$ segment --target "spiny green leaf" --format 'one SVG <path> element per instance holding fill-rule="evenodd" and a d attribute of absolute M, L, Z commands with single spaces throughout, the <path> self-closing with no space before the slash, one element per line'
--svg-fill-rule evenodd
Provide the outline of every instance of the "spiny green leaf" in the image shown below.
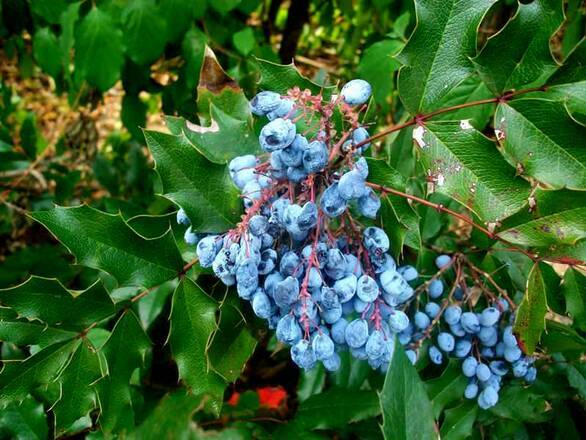
<path fill-rule="evenodd" d="M 195 395 L 211 395 L 213 399 L 222 394 L 225 386 L 224 381 L 211 369 L 208 357 L 208 350 L 212 336 L 217 328 L 216 320 L 217 302 L 207 295 L 199 286 L 185 277 L 180 283 L 174 293 L 170 318 L 170 329 L 169 340 L 172 354 L 178 366 L 179 376 L 191 389 Z"/>
<path fill-rule="evenodd" d="M 214 164 L 205 159 L 183 135 L 177 136 L 151 131 L 145 131 L 145 139 L 155 159 L 156 169 L 161 177 L 165 196 L 183 208 L 190 219 L 194 230 L 204 232 L 223 232 L 232 227 L 238 221 L 242 205 L 236 189 L 228 175 L 226 167 Z"/>
<path fill-rule="evenodd" d="M 432 405 L 427 395 L 423 384 L 417 372 L 405 354 L 401 345 L 396 343 L 392 360 L 386 375 L 384 385 L 380 397 L 383 419 L 382 431 L 385 439 L 400 440 L 433 439 L 437 438 L 433 413 Z"/>
<path fill-rule="evenodd" d="M 58 280 L 33 276 L 21 285 L 7 289 L 0 289 L 0 302 L 16 311 L 22 317 L 31 320 L 39 320 L 46 324 L 62 326 L 66 328 L 75 328 L 82 329 L 109 316 L 113 315 L 115 311 L 114 304 L 102 284 L 98 281 L 84 291 L 78 292 L 68 290 Z"/>
<path fill-rule="evenodd" d="M 155 5 L 154 0 L 134 0 L 128 3 L 122 12 L 121 18 L 124 32 L 124 39 L 127 55 L 136 63 L 140 65 L 151 63 L 157 59 L 161 54 L 166 42 L 164 38 L 165 34 L 165 23 Z"/>
<path fill-rule="evenodd" d="M 475 401 L 468 401 L 454 408 L 449 409 L 445 411 L 445 419 L 441 426 L 440 435 L 443 440 L 463 440 L 468 439 L 473 429 L 473 425 L 476 419 L 479 407 Z"/>
<path fill-rule="evenodd" d="M 455 87 L 474 71 L 470 58 L 476 54 L 477 31 L 482 19 L 495 0 L 479 0 L 472 2 L 464 0 L 415 0 L 417 26 L 405 48 L 397 57 L 404 65 L 399 72 L 398 87 L 402 102 L 411 114 L 428 111 L 437 108 L 438 102 Z"/>
<path fill-rule="evenodd" d="M 510 89 L 517 89 L 543 84 L 556 68 L 557 64 L 550 53 L 549 39 L 562 23 L 563 17 L 562 1 L 557 0 L 536 0 L 526 4 L 519 4 L 517 12 L 502 30 L 490 38 L 483 49 L 474 62 L 483 80 L 496 95 Z M 529 28 L 535 31 L 528 32 Z"/>
<path fill-rule="evenodd" d="M 513 243 L 528 246 L 543 247 L 562 244 L 573 245 L 580 240 L 586 238 L 586 195 L 580 192 L 564 191 L 546 191 L 538 190 L 535 195 L 536 204 L 534 213 L 516 216 L 512 225 L 507 224 L 506 229 L 497 235 Z"/>
<path fill-rule="evenodd" d="M 57 438 L 66 433 L 73 433 L 68 429 L 77 420 L 88 415 L 90 411 L 97 407 L 97 396 L 94 383 L 103 376 L 98 353 L 92 348 L 86 340 L 81 342 L 59 378 L 61 389 L 61 398 L 53 405 L 52 410 L 55 415 L 55 429 Z"/>
<path fill-rule="evenodd" d="M 105 271 L 115 277 L 120 287 L 127 286 L 149 287 L 160 284 L 175 277 L 182 268 L 183 262 L 170 230 L 165 236 L 154 239 L 147 239 L 139 235 L 118 215 L 111 215 L 86 206 L 68 208 L 58 206 L 52 210 L 35 212 L 31 216 L 45 226 L 54 235 L 76 256 L 78 263 Z"/>
<path fill-rule="evenodd" d="M 78 28 L 75 40 L 75 66 L 76 74 L 93 86 L 97 87 L 101 92 L 110 88 L 119 78 L 123 60 L 122 33 L 115 25 L 109 14 L 94 6 L 91 11 L 85 16 Z"/>
<path fill-rule="evenodd" d="M 308 79 L 301 75 L 293 63 L 286 65 L 277 64 L 269 61 L 257 58 L 256 60 L 260 71 L 259 87 L 263 90 L 270 90 L 285 95 L 290 88 L 298 87 L 302 90 L 308 89 L 315 95 L 321 93 L 327 100 L 334 92 L 336 87 L 330 86 L 322 86 Z"/>
<path fill-rule="evenodd" d="M 134 427 L 134 412 L 132 407 L 131 398 L 130 378 L 135 369 L 142 366 L 146 350 L 150 347 L 150 342 L 134 313 L 129 311 L 122 315 L 116 324 L 108 340 L 101 350 L 106 358 L 108 369 L 108 375 L 97 384 L 101 413 L 99 423 L 105 433 L 129 430 Z"/>
<path fill-rule="evenodd" d="M 499 104 L 495 116 L 495 130 L 503 148 L 505 156 L 509 162 L 517 168 L 518 172 L 536 179 L 555 188 L 586 189 L 586 151 L 580 141 L 586 138 L 586 127 L 579 125 L 570 117 L 563 103 L 539 98 L 522 98 L 503 104 Z"/>
<path fill-rule="evenodd" d="M 546 287 L 542 275 L 539 265 L 535 264 L 530 272 L 527 283 L 526 291 L 517 311 L 515 320 L 514 329 L 515 334 L 519 337 L 524 352 L 530 354 L 534 352 L 537 344 L 545 327 L 545 315 L 547 311 Z"/>
<path fill-rule="evenodd" d="M 11 320 L 4 317 L 0 320 L 0 340 L 13 343 L 20 346 L 31 345 L 38 345 L 41 347 L 45 347 L 54 343 L 74 338 L 79 333 L 75 332 L 47 326 L 46 324 L 38 322 L 29 322 L 17 319 L 16 314 Z"/>
<path fill-rule="evenodd" d="M 14 361 L 6 362 L 0 376 L 0 408 L 5 406 L 9 403 L 22 401 L 28 394 L 41 385 L 48 384 L 55 380 L 59 375 L 62 368 L 78 345 L 81 341 L 77 339 L 53 344 L 39 351 L 23 361 Z"/>
<path fill-rule="evenodd" d="M 419 145 L 422 162 L 433 182 L 436 191 L 449 196 L 471 209 L 482 219 L 487 222 L 496 222 L 516 212 L 526 204 L 530 191 L 530 185 L 522 179 L 515 177 L 515 170 L 506 163 L 491 141 L 465 121 L 459 122 L 431 122 L 422 127 L 414 129 L 414 137 Z M 415 133 L 418 129 L 424 134 L 419 139 Z"/>

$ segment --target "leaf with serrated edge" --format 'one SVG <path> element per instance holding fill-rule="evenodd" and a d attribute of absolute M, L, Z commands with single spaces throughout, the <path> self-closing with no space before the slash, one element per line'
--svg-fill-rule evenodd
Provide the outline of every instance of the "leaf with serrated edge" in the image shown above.
<path fill-rule="evenodd" d="M 532 269 L 528 277 L 526 291 L 517 311 L 514 326 L 514 331 L 520 340 L 524 352 L 531 355 L 535 350 L 537 344 L 545 327 L 545 315 L 547 311 L 546 287 L 538 264 L 535 264 Z"/>
<path fill-rule="evenodd" d="M 61 395 L 60 399 L 53 405 L 52 410 L 55 415 L 55 422 L 56 436 L 59 437 L 68 431 L 68 428 L 77 420 L 82 417 L 87 416 L 90 411 L 97 407 L 97 398 L 94 383 L 103 376 L 98 353 L 95 350 L 85 339 L 78 347 L 60 377 Z"/>
<path fill-rule="evenodd" d="M 449 196 L 463 205 L 471 209 L 482 219 L 487 222 L 497 222 L 516 212 L 526 204 L 530 191 L 530 184 L 515 175 L 515 170 L 509 166 L 496 149 L 493 142 L 471 126 L 460 122 L 431 122 L 420 128 L 423 133 L 419 146 L 422 162 L 433 182 L 436 191 Z"/>
<path fill-rule="evenodd" d="M 142 366 L 146 350 L 150 347 L 150 341 L 141 326 L 136 316 L 131 310 L 122 315 L 116 324 L 109 338 L 101 350 L 107 362 L 108 370 L 108 375 L 98 382 L 97 386 L 101 412 L 99 423 L 103 431 L 107 433 L 128 430 L 134 428 L 134 412 L 132 407 L 130 383 L 131 376 L 135 369 Z"/>
<path fill-rule="evenodd" d="M 495 130 L 503 148 L 503 152 L 508 161 L 521 173 L 549 185 L 554 188 L 586 189 L 586 150 L 580 140 L 586 139 L 586 127 L 580 125 L 572 119 L 563 103 L 539 98 L 522 98 L 498 105 L 495 117 Z"/>
<path fill-rule="evenodd" d="M 115 313 L 115 305 L 100 281 L 96 281 L 93 285 L 83 291 L 71 291 L 64 287 L 59 280 L 32 276 L 22 284 L 8 289 L 0 289 L 0 302 L 16 311 L 22 317 L 31 320 L 38 320 L 47 324 L 62 326 L 66 328 L 75 328 L 82 329 Z M 51 306 L 47 307 L 48 302 Z"/>
<path fill-rule="evenodd" d="M 242 208 L 242 204 L 236 188 L 229 178 L 226 167 L 212 163 L 202 156 L 189 142 L 185 136 L 177 136 L 151 131 L 145 131 L 145 139 L 155 159 L 156 169 L 162 179 L 164 196 L 177 204 L 185 210 L 195 231 L 208 232 L 223 232 L 233 227 L 238 220 Z"/>
<path fill-rule="evenodd" d="M 0 409 L 9 403 L 22 401 L 26 396 L 36 388 L 41 385 L 50 383 L 58 377 L 62 368 L 78 345 L 81 342 L 77 339 L 53 344 L 41 350 L 23 361 L 16 361 L 6 362 L 0 374 Z"/>
<path fill-rule="evenodd" d="M 157 239 L 146 239 L 138 234 L 118 215 L 107 214 L 87 206 L 69 208 L 57 207 L 49 211 L 40 211 L 30 214 L 33 218 L 42 224 L 75 255 L 79 264 L 103 270 L 116 278 L 120 287 L 127 286 L 151 287 L 173 278 L 182 270 L 183 262 L 171 232 Z"/>
<path fill-rule="evenodd" d="M 396 342 L 393 357 L 385 378 L 384 385 L 379 397 L 383 416 L 382 432 L 385 439 L 391 440 L 427 440 L 436 438 L 434 417 L 431 403 L 426 393 L 423 383 L 414 367 L 405 354 L 402 346 Z"/>
<path fill-rule="evenodd" d="M 483 80 L 494 93 L 499 94 L 507 90 L 542 85 L 550 74 L 556 69 L 557 65 L 550 51 L 549 40 L 561 24 L 563 19 L 563 12 L 562 3 L 558 0 L 536 0 L 526 4 L 519 3 L 517 12 L 502 30 L 490 38 L 474 62 Z"/>
<path fill-rule="evenodd" d="M 439 101 L 455 87 L 474 72 L 470 58 L 476 54 L 477 31 L 482 19 L 495 0 L 477 0 L 473 2 L 466 0 L 415 0 L 417 25 L 406 46 L 396 57 L 404 64 L 399 73 L 398 86 L 402 102 L 411 114 L 415 114 L 435 109 Z"/>

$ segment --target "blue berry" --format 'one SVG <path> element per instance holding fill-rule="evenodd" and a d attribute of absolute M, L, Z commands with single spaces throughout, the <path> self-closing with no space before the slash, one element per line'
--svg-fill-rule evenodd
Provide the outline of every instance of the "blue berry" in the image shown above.
<path fill-rule="evenodd" d="M 313 337 L 312 346 L 314 352 L 317 359 L 322 361 L 329 358 L 334 354 L 335 350 L 334 342 L 332 340 L 327 334 L 323 333 L 317 335 Z"/>
<path fill-rule="evenodd" d="M 449 333 L 445 332 L 441 332 L 438 336 L 437 341 L 438 344 L 440 349 L 445 352 L 450 352 L 454 350 L 455 344 L 455 340 L 453 336 Z"/>
<path fill-rule="evenodd" d="M 348 324 L 345 330 L 345 340 L 349 347 L 354 348 L 358 348 L 363 346 L 366 342 L 368 338 L 368 325 L 366 321 L 362 319 L 356 319 Z"/>
<path fill-rule="evenodd" d="M 444 317 L 444 321 L 449 325 L 454 325 L 459 323 L 462 315 L 462 311 L 460 307 L 456 305 L 452 306 L 449 306 L 445 311 L 443 317 Z"/>
<path fill-rule="evenodd" d="M 428 292 L 429 296 L 433 299 L 436 299 L 440 297 L 443 293 L 444 289 L 444 285 L 442 281 L 438 279 L 433 279 L 429 284 L 428 288 Z"/>
<path fill-rule="evenodd" d="M 380 292 L 376 280 L 371 277 L 367 275 L 362 275 L 358 280 L 357 284 L 356 293 L 358 297 L 363 301 L 369 303 L 374 301 L 378 297 Z"/>
<path fill-rule="evenodd" d="M 492 326 L 496 324 L 500 318 L 500 313 L 498 309 L 494 307 L 488 307 L 482 311 L 479 321 L 482 326 L 488 327 Z"/>
<path fill-rule="evenodd" d="M 438 269 L 441 269 L 447 266 L 451 261 L 451 257 L 447 255 L 441 255 L 435 258 L 435 264 Z"/>
<path fill-rule="evenodd" d="M 264 151 L 271 152 L 282 149 L 290 145 L 293 141 L 296 134 L 296 130 L 295 126 L 291 121 L 280 118 L 277 118 L 264 126 L 261 130 L 259 138 L 260 144 Z"/>
<path fill-rule="evenodd" d="M 441 308 L 438 303 L 430 302 L 425 305 L 425 313 L 430 317 L 428 318 L 433 319 L 438 315 Z"/>
<path fill-rule="evenodd" d="M 323 360 L 322 363 L 327 371 L 333 372 L 338 371 L 341 365 L 341 360 L 340 356 L 336 353 L 334 353 L 328 358 Z"/>
<path fill-rule="evenodd" d="M 486 381 L 490 378 L 492 373 L 491 373 L 490 369 L 486 364 L 480 363 L 476 368 L 476 377 L 481 381 Z"/>
<path fill-rule="evenodd" d="M 310 174 L 316 173 L 322 170 L 327 165 L 328 157 L 328 153 L 327 146 L 321 141 L 312 141 L 307 147 L 303 153 L 303 166 L 306 172 Z"/>
<path fill-rule="evenodd" d="M 470 378 L 475 376 L 476 374 L 476 370 L 478 366 L 478 362 L 474 357 L 470 356 L 465 359 L 462 364 L 462 371 L 464 375 L 465 376 Z"/>
<path fill-rule="evenodd" d="M 350 105 L 361 105 L 367 102 L 372 92 L 372 88 L 369 83 L 363 80 L 359 79 L 354 79 L 345 84 L 340 92 L 345 102 Z"/>
<path fill-rule="evenodd" d="M 403 331 L 408 328 L 409 324 L 409 319 L 405 313 L 399 310 L 394 310 L 391 314 L 389 318 L 389 325 L 392 331 L 396 333 L 399 333 Z"/>
<path fill-rule="evenodd" d="M 441 352 L 435 345 L 431 345 L 428 352 L 431 362 L 437 365 L 440 365 L 443 361 L 443 356 Z"/>
<path fill-rule="evenodd" d="M 338 187 L 338 183 L 332 183 L 323 193 L 320 201 L 320 205 L 325 214 L 330 217 L 337 217 L 341 215 L 345 211 L 347 206 L 346 201 L 339 193 Z"/>
<path fill-rule="evenodd" d="M 464 392 L 464 395 L 466 399 L 475 399 L 478 393 L 478 386 L 477 384 L 472 382 L 467 385 Z"/>
<path fill-rule="evenodd" d="M 430 324 L 430 318 L 424 313 L 419 311 L 415 313 L 414 318 L 414 323 L 417 328 L 423 330 L 427 328 Z"/>
<path fill-rule="evenodd" d="M 468 333 L 476 333 L 480 331 L 480 324 L 478 318 L 474 313 L 470 312 L 466 312 L 462 314 L 460 319 L 460 323 L 463 329 Z"/>

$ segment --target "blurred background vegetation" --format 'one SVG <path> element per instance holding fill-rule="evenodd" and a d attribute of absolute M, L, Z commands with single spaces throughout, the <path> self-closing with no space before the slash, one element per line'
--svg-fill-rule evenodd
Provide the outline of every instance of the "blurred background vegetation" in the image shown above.
<path fill-rule="evenodd" d="M 0 288 L 14 286 L 32 274 L 58 278 L 67 286 L 84 289 L 100 275 L 96 270 L 72 265 L 73 259 L 42 226 L 27 217 L 27 211 L 50 209 L 54 204 L 72 206 L 84 203 L 129 218 L 142 214 L 162 214 L 176 210 L 164 199 L 154 196 L 160 184 L 152 168 L 152 160 L 144 144 L 141 127 L 164 130 L 162 114 L 175 115 L 205 123 L 206 106 L 199 108 L 197 87 L 204 51 L 209 45 L 228 74 L 235 79 L 249 97 L 255 93 L 259 73 L 255 57 L 285 64 L 294 62 L 304 75 L 325 86 L 360 76 L 372 83 L 378 112 L 377 125 L 388 126 L 404 117 L 396 93 L 396 73 L 401 65 L 390 54 L 399 53 L 415 25 L 413 0 L 0 0 Z M 280 384 L 290 393 L 297 393 L 297 370 L 270 357 L 262 345 L 248 366 L 248 388 Z M 153 341 L 164 343 L 167 333 L 168 300 L 174 286 L 163 285 L 153 299 L 139 305 L 139 315 Z M 552 44 L 553 53 L 561 60 L 583 37 L 585 21 L 584 6 L 580 0 L 567 0 L 565 22 Z M 516 1 L 497 1 L 480 27 L 479 44 L 495 32 L 515 13 Z M 177 380 L 165 355 L 154 357 L 153 386 L 174 385 Z M 1 345 L 3 359 L 18 359 L 25 356 L 18 347 L 5 343 Z M 409 176 L 412 158 L 396 160 L 395 166 Z"/>

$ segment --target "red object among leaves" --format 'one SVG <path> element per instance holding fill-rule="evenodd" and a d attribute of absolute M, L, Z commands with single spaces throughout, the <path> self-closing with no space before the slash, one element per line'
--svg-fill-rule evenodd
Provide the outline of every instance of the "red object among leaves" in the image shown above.
<path fill-rule="evenodd" d="M 236 391 L 233 392 L 233 393 L 227 401 L 226 403 L 231 406 L 237 406 L 240 398 L 240 393 Z"/>
<path fill-rule="evenodd" d="M 265 387 L 257 389 L 260 405 L 273 409 L 278 409 L 285 401 L 287 397 L 287 392 L 281 387 Z"/>

